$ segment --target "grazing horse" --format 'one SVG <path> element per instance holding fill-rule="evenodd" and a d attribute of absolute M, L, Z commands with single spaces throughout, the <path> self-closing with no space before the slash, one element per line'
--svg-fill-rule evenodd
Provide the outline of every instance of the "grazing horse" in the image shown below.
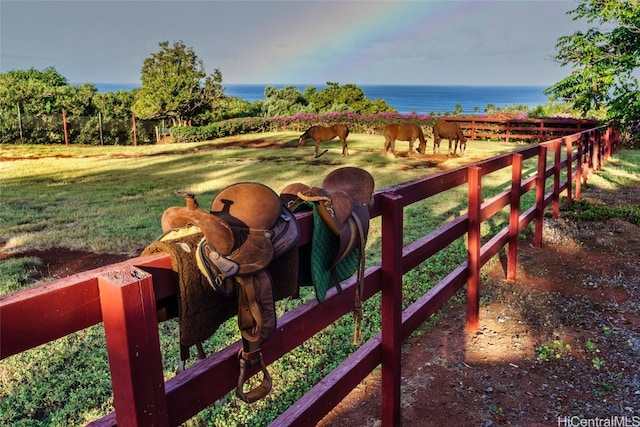
<path fill-rule="evenodd" d="M 426 147 L 426 143 L 422 129 L 417 124 L 411 123 L 404 124 L 388 124 L 374 128 L 375 133 L 385 136 L 385 141 L 384 150 L 385 156 L 390 150 L 396 158 L 398 157 L 395 148 L 395 140 L 408 141 L 409 143 L 409 154 L 411 154 L 413 150 L 413 144 L 416 139 L 420 141 L 419 146 L 417 151 L 421 154 L 424 154 Z"/>
<path fill-rule="evenodd" d="M 342 156 L 348 156 L 349 154 L 346 139 L 349 133 L 348 127 L 344 124 L 335 124 L 329 127 L 317 126 L 313 126 L 306 130 L 299 138 L 299 143 L 298 147 L 304 147 L 307 139 L 313 139 L 315 147 L 314 157 L 318 157 L 328 150 L 325 150 L 322 154 L 318 154 L 320 142 L 332 140 L 336 137 L 340 138 L 342 145 Z"/>
<path fill-rule="evenodd" d="M 440 119 L 434 126 L 434 155 L 436 151 L 436 147 L 438 148 L 438 152 L 440 152 L 440 143 L 441 139 L 445 138 L 449 140 L 449 150 L 448 154 L 452 154 L 455 156 L 457 149 L 459 143 L 460 147 L 460 155 L 463 156 L 466 148 L 466 139 L 460 126 L 456 123 L 448 122 L 444 119 Z M 452 140 L 455 140 L 455 144 L 453 153 L 451 153 L 451 146 Z"/>

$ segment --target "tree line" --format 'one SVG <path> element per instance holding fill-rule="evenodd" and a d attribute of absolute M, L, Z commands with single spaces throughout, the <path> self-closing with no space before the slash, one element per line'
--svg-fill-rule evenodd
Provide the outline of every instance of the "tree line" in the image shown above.
<path fill-rule="evenodd" d="M 294 86 L 281 88 L 265 87 L 265 98 L 252 103 L 238 98 L 226 96 L 222 84 L 222 73 L 217 68 L 211 75 L 205 72 L 204 64 L 190 47 L 185 46 L 183 42 L 160 42 L 158 51 L 145 60 L 141 70 L 141 87 L 130 91 L 99 92 L 94 84 L 73 85 L 52 67 L 41 70 L 13 70 L 0 75 L 0 143 L 13 143 L 23 141 L 31 143 L 62 143 L 61 129 L 66 125 L 71 139 L 76 143 L 95 144 L 106 140 L 108 144 L 123 144 L 130 140 L 134 131 L 142 144 L 154 141 L 154 128 L 162 123 L 173 128 L 199 128 L 232 119 L 255 117 L 278 117 L 299 114 L 323 114 L 333 112 L 349 112 L 359 114 L 394 113 L 394 109 L 381 99 L 371 100 L 366 97 L 364 91 L 354 84 L 327 83 L 327 87 L 319 91 L 312 85 L 301 91 Z M 192 135 L 198 132 L 182 131 Z"/>
<path fill-rule="evenodd" d="M 74 143 L 127 144 L 135 133 L 141 143 L 153 142 L 155 126 L 172 126 L 184 140 L 242 130 L 253 131 L 275 126 L 279 121 L 267 119 L 305 115 L 336 113 L 368 115 L 397 113 L 383 99 L 367 99 L 363 90 L 356 85 L 327 82 L 327 87 L 321 90 L 310 86 L 301 91 L 294 86 L 280 88 L 266 87 L 264 99 L 251 102 L 225 95 L 220 69 L 207 74 L 202 60 L 181 41 L 172 43 L 159 42 L 159 50 L 144 60 L 141 70 L 141 87 L 133 90 L 99 93 L 94 84 L 72 85 L 52 67 L 41 70 L 13 70 L 0 75 L 0 143 L 62 143 L 60 130 L 64 125 Z M 530 117 L 549 117 L 560 112 L 570 112 L 574 117 L 595 118 L 611 121 L 633 138 L 640 124 L 640 90 L 636 73 L 640 65 L 640 3 L 636 0 L 580 0 L 577 7 L 570 12 L 575 20 L 584 19 L 594 26 L 585 32 L 578 31 L 558 39 L 556 61 L 562 66 L 571 67 L 571 74 L 544 91 L 553 100 L 549 105 L 526 112 Z"/>

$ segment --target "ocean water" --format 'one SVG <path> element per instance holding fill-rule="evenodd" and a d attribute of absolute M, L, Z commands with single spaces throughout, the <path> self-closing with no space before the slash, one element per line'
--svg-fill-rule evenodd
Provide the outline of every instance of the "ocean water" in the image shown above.
<path fill-rule="evenodd" d="M 364 92 L 368 99 L 374 100 L 379 98 L 385 100 L 387 104 L 403 114 L 417 113 L 422 114 L 453 112 L 458 104 L 462 107 L 463 113 L 472 114 L 478 112 L 483 113 L 489 104 L 499 108 L 507 107 L 515 105 L 525 105 L 531 108 L 540 105 L 545 105 L 549 102 L 544 92 L 547 86 L 478 86 L 426 85 L 358 85 Z M 231 84 L 225 85 L 225 93 L 229 96 L 233 96 L 252 102 L 264 98 L 264 90 L 266 85 Z M 307 85 L 295 85 L 302 92 Z M 320 90 L 326 86 L 316 85 L 316 89 Z M 281 88 L 287 85 L 272 85 L 277 88 Z"/>
<path fill-rule="evenodd" d="M 140 87 L 140 84 L 132 83 L 95 83 L 96 89 L 97 87 L 98 92 L 114 92 L 120 90 L 130 91 Z"/>
<path fill-rule="evenodd" d="M 358 85 L 365 93 L 369 100 L 382 99 L 401 114 L 408 114 L 413 113 L 424 114 L 453 112 L 459 104 L 462 108 L 462 112 L 467 114 L 482 113 L 489 104 L 499 108 L 509 107 L 515 105 L 525 105 L 531 108 L 549 103 L 549 99 L 544 94 L 545 86 L 482 86 L 428 85 Z M 223 84 L 226 95 L 240 98 L 251 102 L 264 99 L 265 84 Z M 95 84 L 100 92 L 121 90 L 131 90 L 140 86 L 136 84 Z M 314 85 L 318 91 L 323 89 L 326 85 Z M 296 85 L 299 90 L 303 91 L 307 85 Z M 270 85 L 278 88 L 291 85 Z"/>

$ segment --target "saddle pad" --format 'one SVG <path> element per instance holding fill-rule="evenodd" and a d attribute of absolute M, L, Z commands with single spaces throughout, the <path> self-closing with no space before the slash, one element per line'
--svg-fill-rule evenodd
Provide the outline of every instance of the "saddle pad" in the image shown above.
<path fill-rule="evenodd" d="M 330 268 L 337 255 L 339 248 L 339 238 L 324 221 L 318 212 L 318 207 L 316 203 L 309 202 L 305 202 L 301 204 L 313 208 L 313 230 L 311 248 L 310 267 L 312 284 L 315 290 L 317 301 L 322 302 L 325 298 L 326 294 L 329 289 L 337 284 L 336 280 L 333 276 Z M 357 247 L 349 254 L 336 266 L 335 270 L 337 277 L 337 281 L 340 282 L 352 276 L 356 273 L 358 267 L 359 251 Z"/>
<path fill-rule="evenodd" d="M 175 283 L 178 290 L 177 295 L 177 312 L 170 313 L 167 319 L 177 315 L 179 322 L 180 344 L 190 346 L 206 340 L 228 319 L 237 314 L 237 303 L 235 298 L 224 298 L 216 293 L 199 270 L 195 256 L 198 244 L 204 235 L 198 227 L 186 227 L 181 229 L 169 231 L 143 250 L 141 256 L 159 253 L 165 253 L 170 255 L 172 259 L 172 268 L 175 273 Z"/>

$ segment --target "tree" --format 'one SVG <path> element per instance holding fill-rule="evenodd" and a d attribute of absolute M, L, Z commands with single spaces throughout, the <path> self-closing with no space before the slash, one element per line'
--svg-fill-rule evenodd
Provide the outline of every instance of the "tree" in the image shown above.
<path fill-rule="evenodd" d="M 309 103 L 318 113 L 341 111 L 349 111 L 360 114 L 370 114 L 390 112 L 395 112 L 395 110 L 387 105 L 385 101 L 377 99 L 373 101 L 369 100 L 361 88 L 353 84 L 348 84 L 341 86 L 335 82 L 327 82 L 328 87 L 323 89 L 319 92 L 309 92 Z"/>
<path fill-rule="evenodd" d="M 85 85 L 81 87 L 73 87 L 69 85 L 67 79 L 56 71 L 52 66 L 40 71 L 33 68 L 26 70 L 12 70 L 0 75 L 0 142 L 27 141 L 33 143 L 42 143 L 61 142 L 62 117 L 61 113 L 64 109 L 71 114 L 83 114 L 92 107 L 91 98 L 96 89 L 91 85 Z"/>
<path fill-rule="evenodd" d="M 168 41 L 159 43 L 160 51 L 145 59 L 141 71 L 141 88 L 136 92 L 135 99 L 132 109 L 135 115 L 144 119 L 160 119 L 167 118 L 171 120 L 174 126 L 188 125 L 194 118 L 211 108 L 216 100 L 224 96 L 224 90 L 221 84 L 222 80 L 222 73 L 217 68 L 211 76 L 206 74 L 203 61 L 198 58 L 192 49 L 185 46 L 183 42 L 174 42 L 171 47 Z"/>
<path fill-rule="evenodd" d="M 273 86 L 267 86 L 265 89 L 265 98 L 261 105 L 261 111 L 263 116 L 271 117 L 278 116 L 287 116 L 306 111 L 307 101 L 299 90 L 294 86 L 288 86 L 278 89 Z"/>
<path fill-rule="evenodd" d="M 499 110 L 494 104 L 490 103 L 488 103 L 485 108 L 484 111 L 485 113 L 490 114 L 494 113 L 495 111 Z"/>
<path fill-rule="evenodd" d="M 114 117 L 130 119 L 131 115 L 131 108 L 133 103 L 135 91 L 117 90 L 119 91 L 111 92 L 96 93 L 93 98 L 93 101 L 96 108 L 103 116 L 110 117 Z"/>
<path fill-rule="evenodd" d="M 302 92 L 294 86 L 287 86 L 280 89 L 269 85 L 265 89 L 265 101 L 258 101 L 261 115 L 270 117 L 277 116 L 287 116 L 302 113 L 317 113 L 321 114 L 333 112 L 352 112 L 362 114 L 370 114 L 390 112 L 396 112 L 383 99 L 377 99 L 373 101 L 366 98 L 364 91 L 353 83 L 342 86 L 333 82 L 327 82 L 328 87 L 319 91 L 313 86 L 307 86 Z"/>
<path fill-rule="evenodd" d="M 572 66 L 572 71 L 570 75 L 546 90 L 545 94 L 555 99 L 567 101 L 585 117 L 589 111 L 605 107 L 606 111 L 606 118 L 624 127 L 629 127 L 637 124 L 640 118 L 640 98 L 638 81 L 634 74 L 640 65 L 640 3 L 636 0 L 581 0 L 577 8 L 567 13 L 574 15 L 574 20 L 584 19 L 597 26 L 586 31 L 577 31 L 570 35 L 560 37 L 556 46 L 558 51 L 555 59 L 563 66 Z"/>
<path fill-rule="evenodd" d="M 44 115 L 59 113 L 62 109 L 59 97 L 60 91 L 69 87 L 66 78 L 61 75 L 51 66 L 41 71 L 32 68 L 28 70 L 12 70 L 0 75 L 0 106 L 4 109 L 13 109 L 18 108 L 22 111 L 40 117 Z"/>
<path fill-rule="evenodd" d="M 91 115 L 95 113 L 95 106 L 93 102 L 93 97 L 97 94 L 97 89 L 95 85 L 88 83 L 86 83 L 80 86 L 63 86 L 58 88 L 58 94 L 57 99 L 61 106 L 67 113 L 80 116 L 87 115 Z"/>

